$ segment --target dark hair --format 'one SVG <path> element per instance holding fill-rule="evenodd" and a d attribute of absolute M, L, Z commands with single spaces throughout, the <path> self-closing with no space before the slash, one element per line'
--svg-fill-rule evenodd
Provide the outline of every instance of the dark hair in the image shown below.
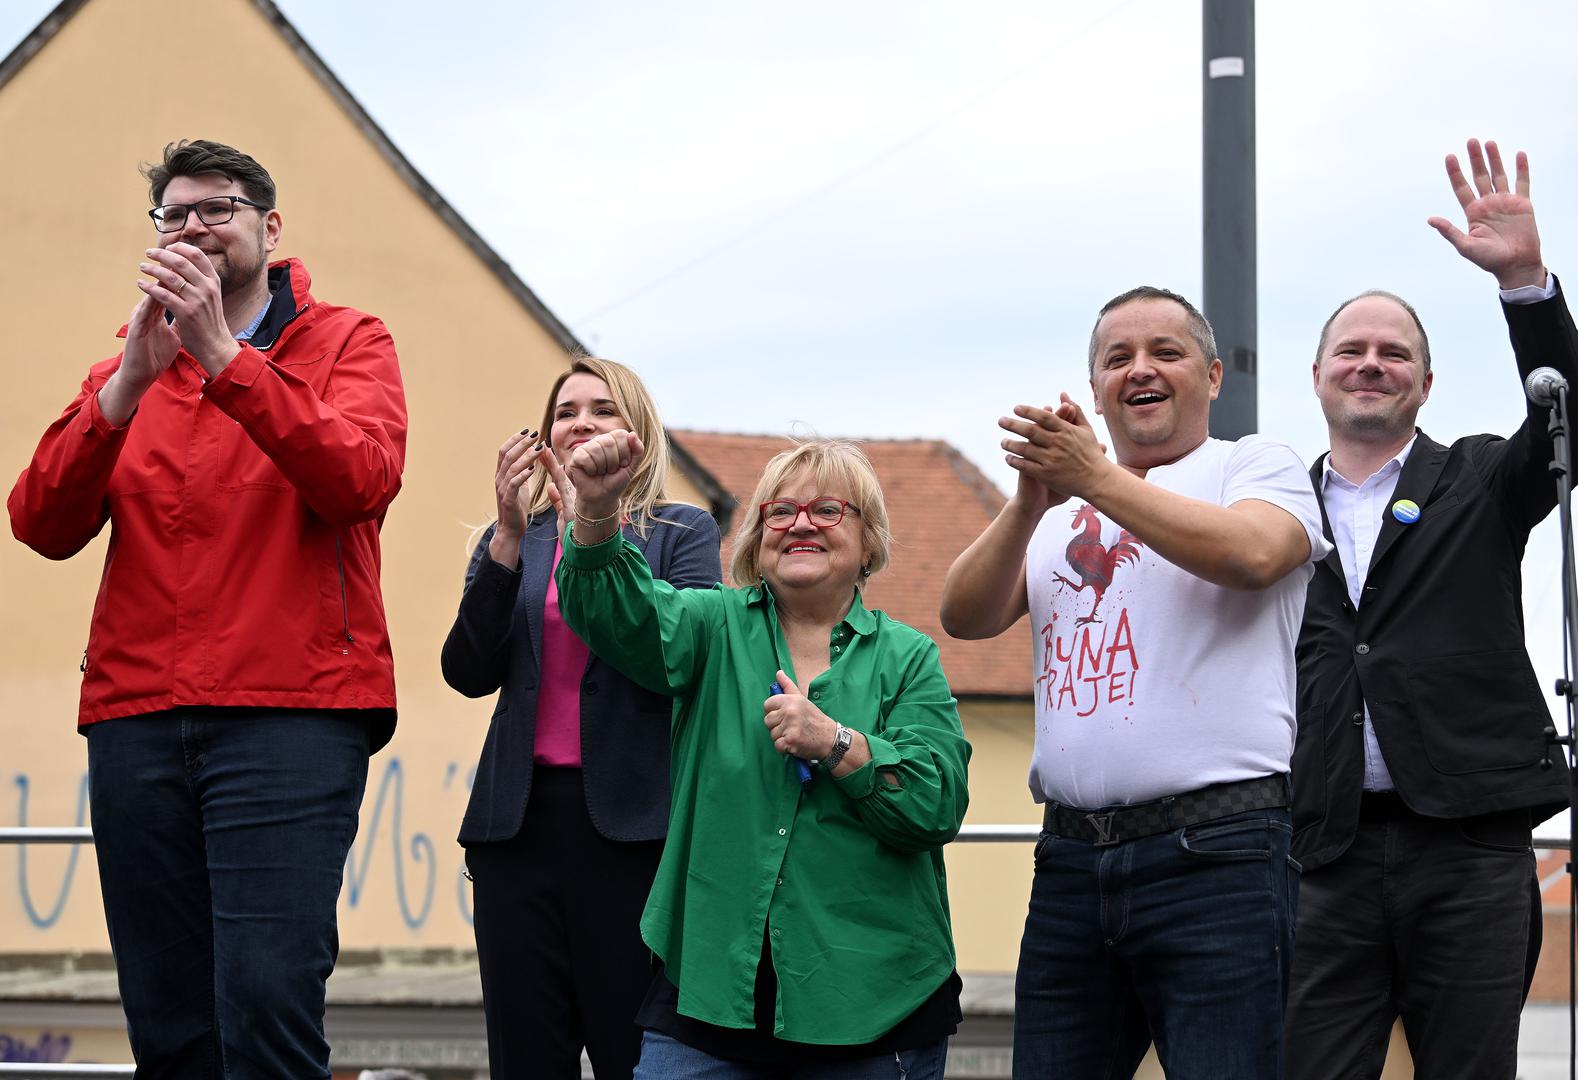
<path fill-rule="evenodd" d="M 1089 372 L 1093 377 L 1098 347 L 1097 335 L 1102 318 L 1113 310 L 1134 301 L 1157 299 L 1171 301 L 1183 308 L 1187 316 L 1187 331 L 1200 349 L 1207 364 L 1217 357 L 1217 348 L 1212 328 L 1201 312 L 1183 296 L 1167 289 L 1142 284 L 1113 298 L 1102 306 L 1092 330 L 1089 347 Z"/>
<path fill-rule="evenodd" d="M 1419 334 L 1421 341 L 1423 372 L 1429 373 L 1431 365 L 1430 351 L 1428 337 L 1417 312 L 1414 307 L 1401 297 L 1382 289 L 1369 289 L 1342 302 L 1332 313 L 1324 323 L 1320 332 L 1315 360 L 1318 366 L 1322 358 L 1330 329 L 1335 320 L 1348 306 L 1359 300 L 1374 297 L 1390 300 L 1402 308 L 1411 318 Z"/>
<path fill-rule="evenodd" d="M 238 183 L 247 197 L 272 209 L 276 204 L 276 191 L 274 183 L 268 172 L 252 157 L 225 144 L 207 140 L 182 140 L 165 145 L 161 163 L 143 165 L 140 170 L 150 184 L 150 198 L 153 205 L 161 205 L 166 187 L 173 178 L 213 174 L 220 174 Z"/>

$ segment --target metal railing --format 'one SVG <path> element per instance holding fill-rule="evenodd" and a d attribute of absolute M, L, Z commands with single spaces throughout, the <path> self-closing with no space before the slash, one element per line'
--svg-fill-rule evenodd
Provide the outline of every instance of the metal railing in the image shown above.
<path fill-rule="evenodd" d="M 0 827 L 0 844 L 68 844 L 93 842 L 91 829 L 87 827 Z M 955 842 L 991 843 L 1010 842 L 1032 842 L 1039 838 L 1041 826 L 1032 824 L 983 824 L 962 826 Z M 1563 837 L 1533 837 L 1532 846 L 1538 850 L 1561 850 L 1568 848 L 1568 840 Z"/>
<path fill-rule="evenodd" d="M 61 1078 L 82 1078 L 86 1080 L 108 1080 L 135 1076 L 135 1065 L 50 1064 L 0 1063 L 0 1078 L 14 1077 L 35 1080 L 57 1080 Z M 0 827 L 0 844 L 63 844 L 94 843 L 90 827 Z M 1041 826 L 1033 824 L 983 824 L 962 826 L 956 842 L 977 843 L 1032 842 L 1039 838 Z M 1533 846 L 1539 850 L 1565 850 L 1568 846 L 1567 839 L 1534 837 Z"/>
<path fill-rule="evenodd" d="M 54 844 L 93 843 L 92 828 L 85 827 L 0 827 L 0 844 L 12 843 L 17 844 L 39 843 Z"/>
<path fill-rule="evenodd" d="M 91 827 L 0 827 L 0 844 L 60 844 L 93 843 Z M 956 840 L 966 842 L 1013 842 L 1034 841 L 1039 836 L 1040 826 L 1029 824 L 987 824 L 983 825 L 964 825 Z"/>
<path fill-rule="evenodd" d="M 135 1065 L 59 1064 L 48 1064 L 6 1063 L 0 1062 L 0 1077 L 19 1077 L 37 1080 L 54 1080 L 58 1078 L 90 1078 L 94 1080 L 106 1080 L 113 1078 L 134 1077 Z"/>
<path fill-rule="evenodd" d="M 87 1080 L 105 1080 L 135 1076 L 135 1065 L 47 1064 L 0 1063 L 0 1078 L 29 1078 L 33 1080 L 57 1080 L 61 1078 L 83 1078 Z M 0 827 L 0 844 L 90 844 L 94 842 L 91 827 Z M 963 825 L 957 839 L 964 842 L 985 843 L 1022 842 L 1034 841 L 1039 836 L 1040 826 L 1027 824 Z"/>
<path fill-rule="evenodd" d="M 0 844 L 60 844 L 93 843 L 93 836 L 90 827 L 0 827 Z M 1041 826 L 1033 824 L 983 824 L 962 826 L 955 842 L 989 843 L 1012 842 L 1032 842 L 1039 838 Z M 1536 850 L 1561 850 L 1568 848 L 1568 840 L 1563 837 L 1535 837 L 1531 843 Z M 0 1076 L 7 1075 L 0 1070 Z"/>

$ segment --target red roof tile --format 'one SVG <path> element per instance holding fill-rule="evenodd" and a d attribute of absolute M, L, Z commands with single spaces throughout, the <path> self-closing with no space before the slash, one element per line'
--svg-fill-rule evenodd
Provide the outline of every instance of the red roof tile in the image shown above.
<path fill-rule="evenodd" d="M 1538 852 L 1536 869 L 1543 905 L 1546 910 L 1567 911 L 1572 888 L 1571 879 L 1565 868 L 1568 861 L 1568 852 L 1565 848 L 1555 849 L 1545 849 Z"/>
<path fill-rule="evenodd" d="M 871 459 L 884 490 L 893 538 L 890 566 L 872 578 L 865 593 L 868 604 L 929 635 L 938 643 L 944 668 L 954 692 L 959 695 L 1031 695 L 1030 641 L 1022 624 L 989 641 L 957 641 L 944 634 L 937 619 L 944 576 L 956 556 L 988 525 L 1006 500 L 1002 493 L 972 464 L 947 443 L 935 440 L 855 440 Z M 669 435 L 739 501 L 735 522 L 746 512 L 758 477 L 771 457 L 792 444 L 782 436 L 714 433 L 671 429 Z M 730 560 L 731 538 L 725 536 L 723 558 L 726 571 Z"/>

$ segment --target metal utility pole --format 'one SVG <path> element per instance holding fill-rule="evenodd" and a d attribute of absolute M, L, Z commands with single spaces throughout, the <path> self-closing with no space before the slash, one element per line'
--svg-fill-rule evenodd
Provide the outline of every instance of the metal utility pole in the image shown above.
<path fill-rule="evenodd" d="M 1203 0 L 1203 311 L 1213 327 L 1224 370 L 1223 387 L 1211 413 L 1210 435 L 1232 440 L 1257 430 L 1257 315 L 1254 0 Z"/>

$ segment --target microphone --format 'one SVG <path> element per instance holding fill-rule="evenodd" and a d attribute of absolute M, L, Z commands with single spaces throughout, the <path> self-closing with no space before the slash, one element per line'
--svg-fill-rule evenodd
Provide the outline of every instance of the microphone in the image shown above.
<path fill-rule="evenodd" d="M 1535 404 L 1548 407 L 1552 406 L 1556 401 L 1558 391 L 1568 389 L 1568 382 L 1556 369 L 1546 366 L 1542 366 L 1532 371 L 1526 378 L 1524 386 L 1527 397 Z"/>

